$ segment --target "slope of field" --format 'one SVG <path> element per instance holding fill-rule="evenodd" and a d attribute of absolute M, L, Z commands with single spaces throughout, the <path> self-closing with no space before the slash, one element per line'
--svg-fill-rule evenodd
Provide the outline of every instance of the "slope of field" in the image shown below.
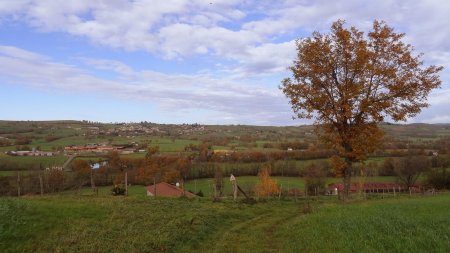
<path fill-rule="evenodd" d="M 214 203 L 206 199 L 152 199 L 140 194 L 128 197 L 59 195 L 42 197 L 8 198 L 0 198 L 0 247 L 3 252 L 388 252 L 450 252 L 450 195 L 411 198 L 407 197 L 357 202 L 346 204 L 330 201 L 322 202 L 313 200 L 309 209 L 305 202 L 283 201 L 260 202 L 250 205 L 228 201 Z"/>

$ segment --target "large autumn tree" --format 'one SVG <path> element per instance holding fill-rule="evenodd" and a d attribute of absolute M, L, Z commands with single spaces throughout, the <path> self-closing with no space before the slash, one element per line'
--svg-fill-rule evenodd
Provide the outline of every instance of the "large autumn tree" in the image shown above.
<path fill-rule="evenodd" d="M 380 145 L 383 135 L 377 124 L 387 119 L 403 121 L 418 114 L 422 108 L 428 106 L 427 97 L 432 90 L 439 87 L 441 83 L 438 73 L 443 67 L 433 66 L 424 67 L 420 55 L 414 55 L 412 46 L 403 42 L 404 33 L 397 33 L 384 22 L 374 21 L 372 30 L 365 34 L 354 27 L 348 28 L 344 27 L 344 21 L 339 20 L 333 23 L 329 34 L 313 33 L 311 37 L 297 40 L 297 57 L 290 69 L 293 77 L 284 79 L 280 87 L 289 100 L 296 117 L 300 118 L 313 119 L 317 134 L 321 140 L 336 150 L 339 158 L 335 163 L 344 180 L 344 196 L 348 197 L 351 178 L 352 163 L 364 159 Z"/>

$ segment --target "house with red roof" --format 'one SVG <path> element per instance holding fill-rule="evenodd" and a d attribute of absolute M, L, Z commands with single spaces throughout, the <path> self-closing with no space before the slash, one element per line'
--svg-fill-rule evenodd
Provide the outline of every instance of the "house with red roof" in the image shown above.
<path fill-rule="evenodd" d="M 166 197 L 178 197 L 185 196 L 191 198 L 197 196 L 192 193 L 188 191 L 183 190 L 183 189 L 173 185 L 163 182 L 153 185 L 147 186 L 147 196 L 156 196 L 161 197 L 159 196 Z"/>

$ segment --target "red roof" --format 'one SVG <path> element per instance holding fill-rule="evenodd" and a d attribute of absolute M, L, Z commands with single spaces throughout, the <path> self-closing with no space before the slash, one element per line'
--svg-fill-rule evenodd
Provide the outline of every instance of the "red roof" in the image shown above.
<path fill-rule="evenodd" d="M 155 196 L 155 189 L 156 187 L 156 196 L 173 197 L 180 197 L 184 195 L 187 197 L 192 197 L 196 196 L 193 193 L 186 191 L 176 186 L 163 182 L 162 182 L 155 185 L 153 185 L 147 186 L 147 195 L 151 196 Z"/>

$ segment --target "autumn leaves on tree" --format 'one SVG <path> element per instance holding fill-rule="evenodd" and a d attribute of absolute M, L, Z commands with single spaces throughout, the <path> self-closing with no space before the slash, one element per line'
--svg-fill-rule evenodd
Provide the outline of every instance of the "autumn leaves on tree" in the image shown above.
<path fill-rule="evenodd" d="M 258 174 L 259 179 L 258 183 L 254 186 L 254 191 L 257 196 L 264 197 L 272 196 L 279 193 L 279 188 L 277 182 L 270 177 L 270 170 L 267 166 L 261 169 L 261 170 Z"/>
<path fill-rule="evenodd" d="M 386 120 L 403 121 L 418 114 L 422 108 L 428 106 L 427 99 L 430 92 L 441 84 L 438 74 L 442 67 L 434 66 L 424 67 L 420 55 L 414 56 L 412 46 L 403 42 L 404 33 L 395 33 L 393 29 L 383 22 L 374 21 L 372 30 L 366 34 L 354 27 L 344 28 L 344 21 L 339 20 L 332 25 L 330 34 L 313 33 L 311 37 L 297 41 L 297 57 L 290 69 L 293 77 L 284 79 L 280 87 L 289 100 L 296 117 L 314 120 L 317 134 L 321 140 L 335 150 L 337 155 L 333 160 L 338 174 L 342 174 L 344 179 L 344 195 L 348 196 L 350 184 L 352 163 L 364 159 L 381 144 L 383 134 L 377 124 Z"/>
<path fill-rule="evenodd" d="M 136 176 L 136 181 L 141 184 L 153 184 L 155 180 L 159 182 L 160 181 L 171 183 L 182 182 L 187 178 L 191 166 L 191 162 L 188 157 L 174 156 L 160 156 L 156 155 L 159 151 L 159 147 L 150 147 L 145 158 L 137 171 Z"/>

